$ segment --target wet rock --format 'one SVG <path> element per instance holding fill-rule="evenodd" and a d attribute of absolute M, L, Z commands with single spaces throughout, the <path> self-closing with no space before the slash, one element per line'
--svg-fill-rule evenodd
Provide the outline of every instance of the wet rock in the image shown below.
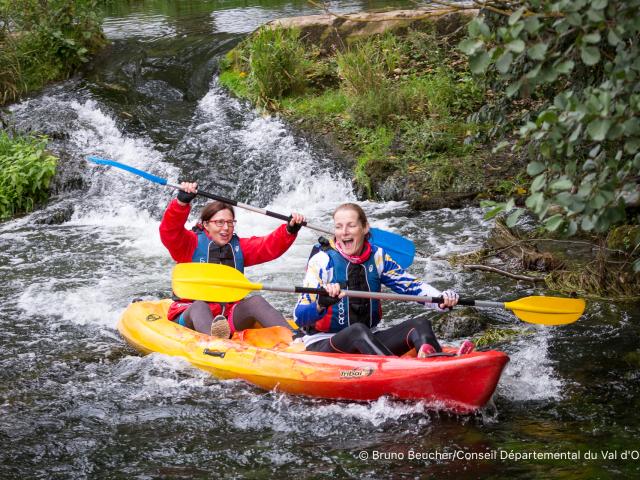
<path fill-rule="evenodd" d="M 57 163 L 56 173 L 51 182 L 49 189 L 51 195 L 58 195 L 62 193 L 77 190 L 83 190 L 87 188 L 85 179 L 87 175 L 87 161 L 82 157 L 72 157 L 64 152 L 58 154 L 59 159 Z"/>
<path fill-rule="evenodd" d="M 75 210 L 74 206 L 72 202 L 68 202 L 63 204 L 58 204 L 52 207 L 34 213 L 32 217 L 35 224 L 56 225 L 62 224 L 70 220 Z"/>
<path fill-rule="evenodd" d="M 465 308 L 463 309 L 457 309 L 442 315 L 433 322 L 433 328 L 438 338 L 446 339 L 446 340 L 464 337 L 471 337 L 484 330 L 488 323 L 487 319 L 477 310 L 473 308 Z"/>
<path fill-rule="evenodd" d="M 442 15 L 429 15 L 439 8 L 435 7 L 431 9 L 399 10 L 384 12 L 364 12 L 341 15 L 327 14 L 284 18 L 271 21 L 267 25 L 272 27 L 297 28 L 301 30 L 301 37 L 310 44 L 317 45 L 324 51 L 342 50 L 355 40 L 390 31 L 401 33 L 411 28 L 418 29 L 428 23 L 435 23 L 435 27 L 438 34 L 445 35 L 455 31 L 467 24 L 471 16 L 477 15 L 477 10 L 470 10 Z"/>

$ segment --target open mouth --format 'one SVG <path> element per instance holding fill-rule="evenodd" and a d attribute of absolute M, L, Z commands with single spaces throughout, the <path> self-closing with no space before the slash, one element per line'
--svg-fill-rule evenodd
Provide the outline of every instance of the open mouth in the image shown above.
<path fill-rule="evenodd" d="M 354 239 L 344 239 L 344 237 L 341 241 L 342 244 L 345 249 L 351 249 L 355 244 L 355 243 Z"/>

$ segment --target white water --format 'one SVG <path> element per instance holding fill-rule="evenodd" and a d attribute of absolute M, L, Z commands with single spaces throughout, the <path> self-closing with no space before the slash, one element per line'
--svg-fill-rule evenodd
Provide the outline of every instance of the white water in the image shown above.
<path fill-rule="evenodd" d="M 49 328 L 55 330 L 70 324 L 104 330 L 111 336 L 121 312 L 133 297 L 153 298 L 163 292 L 169 295 L 171 261 L 157 234 L 161 212 L 171 197 L 171 192 L 123 171 L 90 165 L 90 190 L 73 200 L 77 208 L 69 221 L 56 226 L 32 225 L 29 216 L 0 226 L 0 245 L 10 245 L 13 255 L 7 262 L 17 269 L 42 268 L 46 273 L 18 286 L 23 290 L 15 300 L 24 317 L 47 317 Z M 332 210 L 342 202 L 356 200 L 346 174 L 332 166 L 332 161 L 292 135 L 280 119 L 262 116 L 229 98 L 214 81 L 208 94 L 198 104 L 182 146 L 198 145 L 214 151 L 227 151 L 242 162 L 232 169 L 255 172 L 248 197 L 259 198 L 269 195 L 260 181 L 263 177 L 271 180 L 270 188 L 277 193 L 265 204 L 255 205 L 282 213 L 300 211 L 313 223 L 330 226 Z M 374 226 L 395 231 L 412 238 L 423 254 L 412 267 L 412 272 L 441 288 L 451 287 L 490 299 L 501 293 L 495 286 L 481 280 L 481 276 L 453 269 L 443 257 L 479 248 L 489 228 L 481 209 L 440 210 L 406 218 L 407 205 L 397 202 L 361 202 Z M 94 99 L 72 100 L 51 96 L 18 105 L 13 109 L 17 116 L 51 115 L 51 104 L 55 104 L 56 118 L 67 118 L 70 136 L 65 148 L 76 156 L 98 155 L 109 158 L 175 181 L 190 171 L 170 164 L 148 138 L 134 136 L 123 131 L 111 112 Z M 422 403 L 408 405 L 384 399 L 368 404 L 299 404 L 293 399 L 275 395 L 264 405 L 265 394 L 250 394 L 260 406 L 255 413 L 236 420 L 238 428 L 260 425 L 279 431 L 298 431 L 298 423 L 319 416 L 342 416 L 376 425 L 410 415 L 424 415 L 426 408 Z M 541 332 L 509 346 L 511 359 L 500 383 L 498 394 L 514 402 L 560 398 L 562 383 L 548 359 L 548 334 Z M 192 389 L 241 389 L 243 395 L 255 390 L 248 386 L 229 387 L 229 382 L 203 383 L 205 376 L 182 361 L 168 361 L 163 355 L 144 358 L 128 357 L 119 361 L 119 369 L 146 369 L 151 361 L 153 374 L 147 375 L 135 395 L 153 398 L 168 390 L 186 395 Z M 247 269 L 249 279 L 290 285 L 301 282 L 308 253 L 319 234 L 304 228 L 294 246 L 279 260 Z M 237 209 L 239 236 L 263 235 L 277 226 L 280 221 Z M 281 311 L 289 313 L 296 299 L 290 296 L 265 294 Z M 404 305 L 388 307 L 389 318 L 407 318 L 421 309 Z M 212 170 L 201 184 L 234 185 L 233 179 L 218 178 L 215 165 L 204 165 Z M 48 254 L 38 258 L 31 255 L 37 237 L 48 246 Z M 201 202 L 195 206 L 189 225 L 194 221 Z"/>

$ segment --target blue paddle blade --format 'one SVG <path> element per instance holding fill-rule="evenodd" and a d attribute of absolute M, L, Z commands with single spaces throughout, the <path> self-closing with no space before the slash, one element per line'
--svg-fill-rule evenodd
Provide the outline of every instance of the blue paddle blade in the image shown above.
<path fill-rule="evenodd" d="M 122 169 L 129 172 L 161 185 L 167 185 L 167 180 L 149 173 L 119 162 L 95 156 L 88 156 L 87 160 L 97 164 L 111 166 Z"/>
<path fill-rule="evenodd" d="M 394 233 L 374 228 L 370 228 L 370 242 L 382 248 L 401 266 L 406 269 L 413 263 L 415 252 L 415 245 L 412 241 Z"/>

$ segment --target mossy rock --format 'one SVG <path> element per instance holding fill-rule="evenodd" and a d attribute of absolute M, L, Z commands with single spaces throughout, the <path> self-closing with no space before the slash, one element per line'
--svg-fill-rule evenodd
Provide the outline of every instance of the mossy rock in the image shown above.
<path fill-rule="evenodd" d="M 623 225 L 613 229 L 607 237 L 607 247 L 614 250 L 620 250 L 628 254 L 633 252 L 640 240 L 640 226 L 636 225 Z"/>
<path fill-rule="evenodd" d="M 631 367 L 636 369 L 640 369 L 640 350 L 635 350 L 637 351 L 629 352 L 624 355 L 624 359 Z"/>
<path fill-rule="evenodd" d="M 462 309 L 457 309 L 441 316 L 433 322 L 433 328 L 438 338 L 449 339 L 472 337 L 485 329 L 488 323 L 487 318 L 482 315 L 479 311 L 473 308 L 466 308 Z"/>

